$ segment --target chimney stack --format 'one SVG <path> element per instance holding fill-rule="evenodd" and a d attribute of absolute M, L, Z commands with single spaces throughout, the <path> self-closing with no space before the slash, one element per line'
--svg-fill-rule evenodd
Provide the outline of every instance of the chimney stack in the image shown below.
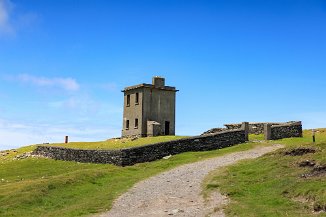
<path fill-rule="evenodd" d="M 154 76 L 152 79 L 152 85 L 156 87 L 154 88 L 163 88 L 165 85 L 165 78 L 157 76 Z"/>

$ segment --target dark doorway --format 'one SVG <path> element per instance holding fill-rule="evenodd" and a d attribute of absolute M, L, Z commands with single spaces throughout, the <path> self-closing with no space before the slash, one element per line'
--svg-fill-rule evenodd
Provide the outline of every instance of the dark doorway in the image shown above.
<path fill-rule="evenodd" d="M 171 133 L 169 132 L 170 126 L 170 122 L 169 121 L 165 121 L 165 135 L 169 135 Z"/>

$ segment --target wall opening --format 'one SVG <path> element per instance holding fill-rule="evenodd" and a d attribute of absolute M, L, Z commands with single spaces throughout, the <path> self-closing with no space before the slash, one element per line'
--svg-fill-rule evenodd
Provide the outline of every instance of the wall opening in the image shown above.
<path fill-rule="evenodd" d="M 139 103 L 139 93 L 136 93 L 135 104 L 138 105 Z"/>
<path fill-rule="evenodd" d="M 126 106 L 130 106 L 130 95 L 127 95 L 127 99 Z"/>
<path fill-rule="evenodd" d="M 165 121 L 165 135 L 170 135 L 170 122 L 169 121 Z"/>
<path fill-rule="evenodd" d="M 135 121 L 135 127 L 137 130 L 138 126 L 138 118 L 136 118 Z"/>
<path fill-rule="evenodd" d="M 126 130 L 130 129 L 129 128 L 129 120 L 126 120 Z"/>

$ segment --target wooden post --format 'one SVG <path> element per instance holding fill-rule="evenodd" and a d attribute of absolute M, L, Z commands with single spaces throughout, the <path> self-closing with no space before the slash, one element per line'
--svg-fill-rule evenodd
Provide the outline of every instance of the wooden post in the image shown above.
<path fill-rule="evenodd" d="M 68 143 L 68 136 L 65 136 L 65 143 Z"/>
<path fill-rule="evenodd" d="M 313 143 L 315 143 L 315 131 L 316 130 L 312 129 L 312 135 Z"/>

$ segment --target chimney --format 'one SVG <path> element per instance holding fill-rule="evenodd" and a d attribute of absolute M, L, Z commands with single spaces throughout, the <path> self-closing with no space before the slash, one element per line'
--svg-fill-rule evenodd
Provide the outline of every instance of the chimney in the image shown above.
<path fill-rule="evenodd" d="M 154 88 L 163 88 L 165 85 L 165 78 L 157 76 L 154 76 L 152 79 L 152 85 L 156 87 Z"/>

